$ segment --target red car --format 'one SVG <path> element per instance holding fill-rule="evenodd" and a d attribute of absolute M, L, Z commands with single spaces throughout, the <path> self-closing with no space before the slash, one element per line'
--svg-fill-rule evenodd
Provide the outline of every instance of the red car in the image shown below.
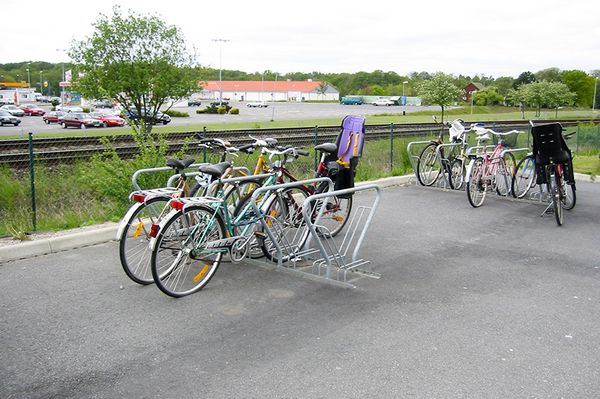
<path fill-rule="evenodd" d="M 90 127 L 101 127 L 103 122 L 98 119 L 92 118 L 89 114 L 83 113 L 75 112 L 71 112 L 64 115 L 63 119 L 61 124 L 63 128 L 72 127 L 76 127 L 82 129 Z"/>
<path fill-rule="evenodd" d="M 43 116 L 46 112 L 45 110 L 34 104 L 26 104 L 28 105 L 23 105 L 19 107 L 25 112 L 25 115 L 38 116 Z"/>
<path fill-rule="evenodd" d="M 57 123 L 61 124 L 63 118 L 66 113 L 61 111 L 52 111 L 47 113 L 42 117 L 43 121 L 47 124 L 53 123 Z"/>
<path fill-rule="evenodd" d="M 102 121 L 102 127 L 111 127 L 116 126 L 123 127 L 125 124 L 125 120 L 118 116 L 111 114 L 99 112 L 89 113 L 91 117 L 98 119 Z"/>

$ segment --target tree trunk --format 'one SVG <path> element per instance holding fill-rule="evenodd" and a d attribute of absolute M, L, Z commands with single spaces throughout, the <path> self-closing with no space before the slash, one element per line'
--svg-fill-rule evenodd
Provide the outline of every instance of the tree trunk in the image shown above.
<path fill-rule="evenodd" d="M 443 124 L 444 120 L 444 107 L 445 106 L 441 105 L 441 112 L 442 110 L 441 117 L 441 121 Z"/>

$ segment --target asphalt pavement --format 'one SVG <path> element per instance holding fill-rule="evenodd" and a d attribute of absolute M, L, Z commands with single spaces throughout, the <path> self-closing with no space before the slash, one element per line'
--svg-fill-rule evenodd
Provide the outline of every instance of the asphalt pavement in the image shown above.
<path fill-rule="evenodd" d="M 168 298 L 153 286 L 141 287 L 128 280 L 119 265 L 117 244 L 113 242 L 0 264 L 0 398 L 379 398 L 511 398 L 515 397 L 588 398 L 600 397 L 600 184 L 578 183 L 576 209 L 566 213 L 564 226 L 558 228 L 552 216 L 539 217 L 543 205 L 489 196 L 482 208 L 474 209 L 468 203 L 465 193 L 412 186 L 383 189 L 382 201 L 363 246 L 362 257 L 372 260 L 372 270 L 382 274 L 382 279 L 359 278 L 353 290 L 246 263 L 224 263 L 204 291 L 181 299 Z M 357 194 L 356 204 L 373 202 L 371 193 Z"/>

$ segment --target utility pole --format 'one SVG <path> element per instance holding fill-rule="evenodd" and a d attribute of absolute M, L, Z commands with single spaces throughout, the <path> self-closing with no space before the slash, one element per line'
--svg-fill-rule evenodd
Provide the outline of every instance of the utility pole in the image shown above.
<path fill-rule="evenodd" d="M 219 86 L 220 92 L 219 105 L 222 105 L 223 92 L 222 87 L 222 44 L 226 42 L 227 42 L 231 41 L 227 39 L 210 39 L 214 42 L 218 42 L 219 44 Z"/>

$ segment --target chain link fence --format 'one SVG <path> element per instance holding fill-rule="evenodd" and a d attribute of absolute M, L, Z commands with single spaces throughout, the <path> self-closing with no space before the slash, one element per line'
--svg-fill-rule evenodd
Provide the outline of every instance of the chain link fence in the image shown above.
<path fill-rule="evenodd" d="M 209 131 L 131 136 L 38 138 L 31 134 L 24 140 L 0 140 L 0 236 L 19 236 L 24 232 L 39 230 L 56 230 L 109 221 L 118 221 L 129 206 L 128 195 L 133 189 L 131 177 L 137 169 L 165 166 L 167 158 L 193 159 L 197 162 L 218 162 L 221 154 L 208 151 L 200 145 L 201 138 L 219 138 L 238 146 L 253 142 L 253 138 L 275 137 L 281 145 L 293 145 L 309 150 L 310 156 L 302 156 L 287 164 L 288 169 L 298 180 L 312 177 L 319 161 L 313 146 L 326 142 L 335 142 L 340 130 L 339 126 L 303 128 Z M 434 139 L 440 134 L 440 125 L 426 124 L 402 125 L 366 125 L 366 140 L 362 158 L 358 164 L 356 181 L 372 180 L 381 177 L 411 173 L 412 169 L 406 149 L 409 142 Z M 600 125 L 569 126 L 567 132 L 576 131 L 576 135 L 568 142 L 575 153 L 598 154 L 600 147 Z M 163 172 L 140 176 L 139 184 L 143 188 L 164 186 L 171 173 Z M 241 154 L 227 158 L 237 166 L 244 166 L 253 171 L 259 154 Z M 503 124 L 499 122 L 487 124 L 494 130 L 503 131 L 514 129 L 529 130 L 528 125 Z M 519 147 L 530 146 L 530 134 L 521 134 L 513 145 Z"/>

